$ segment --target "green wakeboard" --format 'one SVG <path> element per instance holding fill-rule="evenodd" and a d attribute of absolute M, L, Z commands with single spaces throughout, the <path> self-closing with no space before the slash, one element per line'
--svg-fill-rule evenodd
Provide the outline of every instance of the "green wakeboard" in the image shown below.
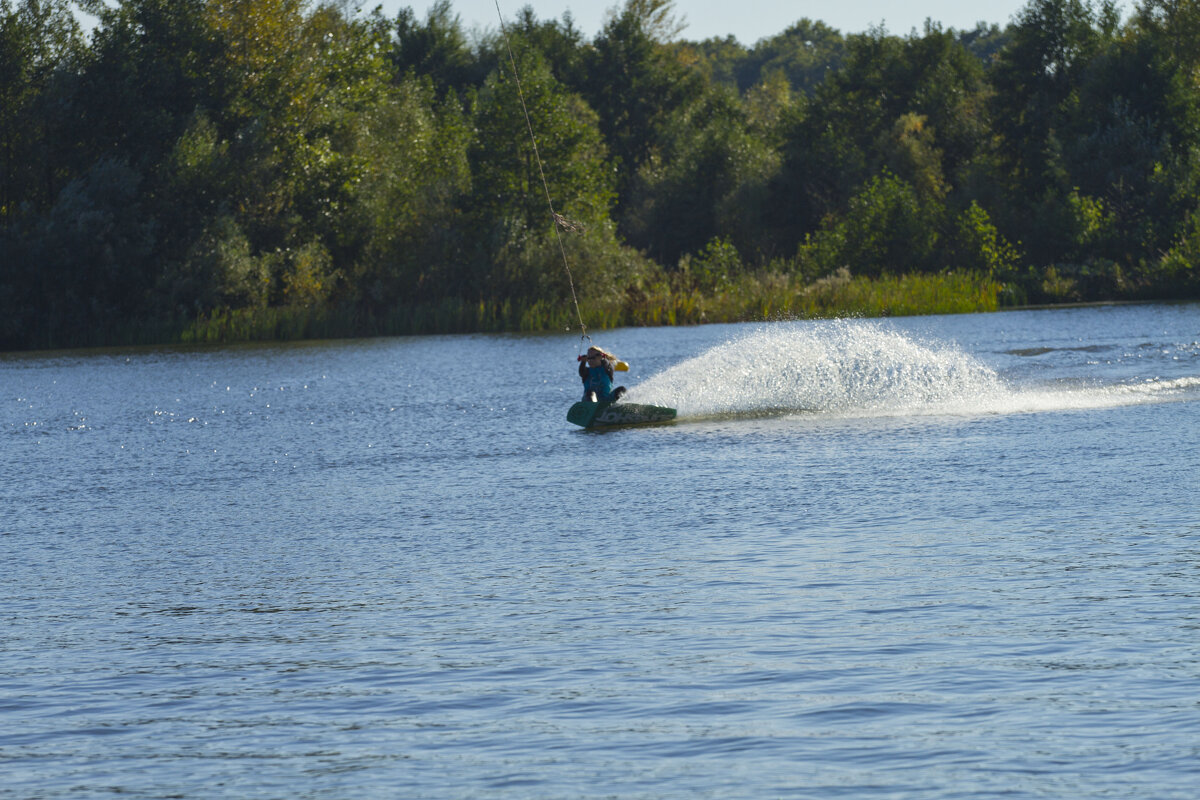
<path fill-rule="evenodd" d="M 676 409 L 659 406 L 629 403 L 593 402 L 582 401 L 574 404 L 568 411 L 567 421 L 585 428 L 597 428 L 670 422 L 676 418 Z"/>

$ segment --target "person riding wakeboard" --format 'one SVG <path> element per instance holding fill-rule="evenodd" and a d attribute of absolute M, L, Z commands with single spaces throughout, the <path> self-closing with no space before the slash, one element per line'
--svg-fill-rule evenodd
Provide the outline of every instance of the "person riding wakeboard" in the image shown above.
<path fill-rule="evenodd" d="M 616 402 L 627 392 L 624 386 L 613 387 L 614 365 L 618 358 L 592 345 L 584 356 L 579 357 L 579 374 L 584 385 L 583 402 Z"/>

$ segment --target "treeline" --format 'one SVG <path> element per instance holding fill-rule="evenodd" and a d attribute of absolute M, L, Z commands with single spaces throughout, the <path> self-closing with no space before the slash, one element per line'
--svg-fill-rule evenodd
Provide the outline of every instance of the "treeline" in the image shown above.
<path fill-rule="evenodd" d="M 498 30 L 468 35 L 448 2 L 390 19 L 343 2 L 271 0 L 90 0 L 76 4 L 99 20 L 88 36 L 65 0 L 0 0 L 0 349 L 146 341 L 557 327 L 575 320 L 561 242 L 589 325 L 683 322 L 833 311 L 959 310 L 1021 303 L 1200 296 L 1200 4 L 1185 0 L 1142 0 L 1124 20 L 1111 2 L 1033 0 L 1009 26 L 947 31 L 935 23 L 901 37 L 880 29 L 848 36 L 810 19 L 748 47 L 732 38 L 694 42 L 681 38 L 671 0 L 625 0 L 590 40 L 569 19 L 542 21 L 525 8 Z M 556 236 L 511 68 L 509 44 L 555 206 L 569 222 Z"/>

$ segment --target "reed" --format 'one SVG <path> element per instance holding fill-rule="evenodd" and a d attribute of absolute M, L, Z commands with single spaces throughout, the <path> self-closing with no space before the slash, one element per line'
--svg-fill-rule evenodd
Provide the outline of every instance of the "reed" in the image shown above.
<path fill-rule="evenodd" d="M 806 283 L 795 275 L 773 272 L 739 276 L 717 291 L 705 293 L 686 285 L 674 287 L 664 283 L 650 288 L 617 308 L 588 306 L 584 314 L 608 323 L 639 326 L 679 325 L 760 320 L 854 316 L 865 317 L 968 313 L 998 310 L 1003 286 L 988 277 L 970 273 L 911 274 L 876 278 L 854 277 L 844 270 L 816 282 Z"/>
<path fill-rule="evenodd" d="M 807 284 L 793 272 L 773 271 L 740 275 L 705 293 L 685 280 L 668 278 L 624 293 L 609 292 L 598 298 L 581 298 L 581 313 L 591 330 L 633 326 L 665 326 L 808 318 L 893 316 L 993 311 L 999 308 L 1004 287 L 990 278 L 971 273 L 914 274 L 873 278 L 853 276 L 844 270 Z M 395 305 L 384 312 L 372 313 L 354 305 L 267 307 L 216 310 L 189 320 L 128 321 L 106 325 L 81 326 L 72 336 L 38 339 L 43 347 L 166 344 L 198 344 L 426 334 L 563 331 L 577 328 L 577 319 L 570 301 L 496 299 L 472 300 L 448 297 L 434 300 Z"/>

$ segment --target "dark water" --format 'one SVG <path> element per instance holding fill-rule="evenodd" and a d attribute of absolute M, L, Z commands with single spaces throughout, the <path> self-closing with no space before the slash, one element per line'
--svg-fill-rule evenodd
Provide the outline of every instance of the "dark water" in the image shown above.
<path fill-rule="evenodd" d="M 595 434 L 570 428 L 563 416 L 578 393 L 576 337 L 436 337 L 179 351 L 151 350 L 0 356 L 0 797 L 492 798 L 1194 798 L 1200 781 L 1200 604 L 1200 306 L 1095 308 L 874 322 L 799 323 L 607 332 L 596 341 L 631 362 L 631 399 L 677 405 L 678 424 Z"/>

